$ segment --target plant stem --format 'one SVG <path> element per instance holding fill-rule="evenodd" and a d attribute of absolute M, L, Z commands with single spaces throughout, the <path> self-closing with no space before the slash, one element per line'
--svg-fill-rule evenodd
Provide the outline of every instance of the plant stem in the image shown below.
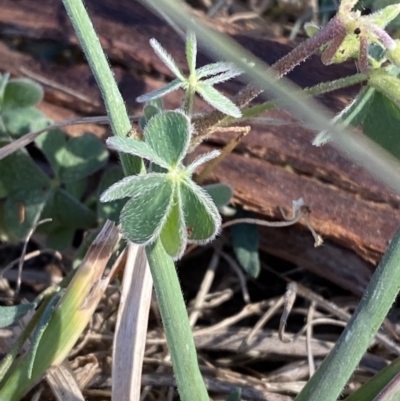
<path fill-rule="evenodd" d="M 126 110 L 124 101 L 121 95 L 105 55 L 83 3 L 81 0 L 63 0 L 64 5 L 86 57 L 87 60 L 102 94 L 112 130 L 115 135 L 125 137 L 131 129 L 131 124 Z M 125 154 L 120 154 L 120 156 L 125 175 L 138 174 L 142 167 L 142 162 L 140 158 Z"/>
<path fill-rule="evenodd" d="M 357 73 L 357 74 L 331 81 L 318 84 L 311 87 L 304 88 L 302 91 L 305 95 L 312 96 L 317 96 L 364 82 L 368 80 L 368 74 L 362 73 Z M 255 117 L 264 112 L 278 107 L 277 101 L 272 100 L 243 109 L 241 118 L 236 118 L 228 116 L 224 118 L 219 122 L 219 126 L 223 126 L 243 121 L 245 121 L 250 118 Z M 195 136 L 196 140 L 199 136 Z"/>
<path fill-rule="evenodd" d="M 200 372 L 198 368 L 196 351 L 187 313 L 176 271 L 174 264 L 172 260 L 165 251 L 159 239 L 152 245 L 146 247 L 147 255 L 155 287 L 164 328 L 173 366 L 178 389 L 180 394 L 181 400 L 193 401 L 195 400 L 210 401 Z M 159 260 L 164 261 L 162 268 L 160 268 Z"/>
<path fill-rule="evenodd" d="M 333 349 L 325 360 L 294 401 L 336 401 L 348 380 L 364 354 L 393 304 L 400 289 L 400 230 L 398 230 L 393 239 L 374 274 L 366 290 L 362 299 L 347 326 Z"/>
<path fill-rule="evenodd" d="M 182 401 L 209 401 L 205 385 L 199 369 L 193 338 L 182 294 L 174 264 L 170 256 L 166 254 L 161 244 L 157 242 L 146 249 L 157 295 L 161 314 L 165 329 L 168 345 L 170 349 L 173 367 L 178 387 Z M 126 136 L 131 127 L 124 103 L 108 63 L 95 32 L 93 26 L 81 0 L 63 0 L 65 6 L 102 94 L 114 135 Z M 126 175 L 136 174 L 144 167 L 141 159 L 121 154 L 121 161 Z"/>

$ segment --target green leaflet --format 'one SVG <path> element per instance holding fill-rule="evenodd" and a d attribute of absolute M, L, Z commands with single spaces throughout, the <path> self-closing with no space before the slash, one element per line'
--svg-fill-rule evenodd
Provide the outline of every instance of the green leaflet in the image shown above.
<path fill-rule="evenodd" d="M 182 88 L 186 91 L 183 105 L 183 109 L 190 115 L 193 104 L 193 97 L 196 92 L 202 96 L 209 103 L 218 110 L 233 117 L 241 117 L 241 113 L 238 107 L 226 97 L 214 89 L 212 85 L 220 83 L 240 75 L 242 72 L 231 63 L 226 63 L 220 62 L 207 65 L 200 68 L 196 69 L 197 43 L 195 34 L 188 32 L 186 42 L 186 55 L 189 71 L 189 76 L 185 77 L 175 61 L 172 57 L 155 39 L 151 39 L 150 43 L 156 53 L 161 60 L 174 74 L 177 78 L 162 88 L 136 98 L 138 102 L 145 102 L 162 97 L 176 89 Z M 208 76 L 207 80 L 199 81 Z M 144 125 L 142 120 L 141 125 Z"/>
<path fill-rule="evenodd" d="M 189 119 L 182 113 L 174 111 L 168 111 L 156 115 L 148 122 L 145 128 L 144 133 L 145 140 L 149 145 L 161 159 L 168 163 L 168 167 L 175 167 L 181 163 L 188 149 L 191 132 Z"/>
<path fill-rule="evenodd" d="M 137 140 L 132 138 L 127 137 L 126 138 L 113 136 L 107 140 L 107 145 L 112 149 L 117 151 L 131 154 L 149 160 L 167 168 L 168 164 L 164 160 L 163 158 L 159 156 L 147 142 Z"/>
<path fill-rule="evenodd" d="M 166 66 L 173 72 L 175 76 L 181 80 L 184 80 L 185 78 L 180 69 L 177 65 L 175 61 L 172 57 L 160 44 L 157 40 L 153 38 L 153 39 L 150 40 L 150 44 L 153 49 L 157 55 Z"/>
<path fill-rule="evenodd" d="M 233 225 L 230 229 L 232 237 L 232 243 L 235 254 L 240 264 L 246 272 L 256 279 L 260 273 L 259 242 L 259 236 L 258 227 L 254 224 L 247 224 L 243 223 Z M 244 212 L 240 212 L 234 217 L 254 217 L 252 213 Z"/>
<path fill-rule="evenodd" d="M 203 187 L 203 188 L 209 195 L 217 207 L 220 208 L 229 204 L 233 195 L 233 193 L 232 189 L 229 185 L 220 183 L 215 183 L 217 184 L 211 184 L 204 186 Z"/>
<path fill-rule="evenodd" d="M 189 69 L 189 72 L 191 76 L 195 76 L 196 72 L 196 65 L 197 47 L 197 43 L 195 35 L 192 31 L 187 34 L 186 43 L 186 57 Z"/>
<path fill-rule="evenodd" d="M 398 106 L 380 92 L 376 91 L 368 114 L 367 115 L 363 125 L 364 129 L 364 133 L 397 158 L 400 159 L 400 137 L 399 133 L 400 121 L 400 110 Z"/>
<path fill-rule="evenodd" d="M 205 243 L 210 241 L 217 235 L 221 222 L 221 218 L 215 205 L 208 194 L 191 180 L 188 180 L 181 184 L 179 188 L 182 201 L 182 206 L 187 232 L 189 242 Z"/>
<path fill-rule="evenodd" d="M 242 114 L 239 108 L 229 99 L 223 95 L 210 85 L 208 84 L 199 82 L 196 86 L 196 90 L 200 95 L 203 99 L 215 108 L 225 114 L 232 116 L 236 118 L 240 118 Z"/>
<path fill-rule="evenodd" d="M 102 194 L 100 198 L 101 202 L 107 202 L 127 197 L 140 196 L 141 193 L 147 190 L 157 189 L 164 185 L 166 178 L 165 174 L 157 173 L 144 174 L 146 175 L 130 176 L 126 177 L 114 184 L 110 187 Z"/>
<path fill-rule="evenodd" d="M 177 190 L 174 197 L 174 202 L 165 224 L 162 229 L 160 238 L 163 244 L 164 248 L 169 255 L 175 259 L 179 259 L 182 255 L 186 247 L 187 241 L 187 235 L 186 226 L 183 217 L 181 201 Z"/>
<path fill-rule="evenodd" d="M 23 108 L 33 106 L 40 102 L 43 97 L 43 90 L 41 86 L 30 79 L 20 78 L 18 79 L 13 79 L 9 80 L 5 87 L 2 100 L 1 107 L 2 110 L 19 108 Z"/>
<path fill-rule="evenodd" d="M 49 119 L 39 110 L 35 107 L 31 107 L 19 108 L 8 109 L 1 111 L 1 116 L 3 120 L 4 125 L 8 133 L 12 135 L 18 137 L 26 134 L 30 132 L 39 130 L 45 128 L 49 123 Z"/>
<path fill-rule="evenodd" d="M 134 197 L 129 200 L 122 210 L 120 219 L 123 236 L 136 244 L 147 244 L 152 242 L 158 237 L 171 209 L 173 200 L 173 185 L 165 178 L 159 185 L 150 187 L 142 184 L 146 181 L 136 181 L 137 187 L 140 187 L 140 191 L 136 191 Z"/>

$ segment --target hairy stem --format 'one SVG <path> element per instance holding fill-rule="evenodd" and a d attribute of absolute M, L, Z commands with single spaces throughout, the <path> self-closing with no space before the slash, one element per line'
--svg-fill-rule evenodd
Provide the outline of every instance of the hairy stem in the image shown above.
<path fill-rule="evenodd" d="M 359 73 L 354 75 L 338 79 L 333 81 L 325 82 L 309 87 L 303 89 L 302 92 L 307 95 L 312 96 L 317 96 L 354 85 L 367 81 L 369 77 L 368 74 L 363 73 Z M 225 117 L 219 122 L 219 126 L 224 126 L 229 124 L 233 124 L 238 122 L 245 121 L 262 113 L 273 109 L 277 107 L 276 101 L 272 100 L 249 107 L 242 110 L 242 117 L 238 119 L 233 117 Z M 194 139 L 198 139 L 197 135 Z M 195 142 L 199 144 L 199 141 Z"/>
<path fill-rule="evenodd" d="M 381 326 L 396 298 L 400 289 L 400 245 L 400 230 L 398 230 L 372 278 L 366 290 L 362 299 L 343 333 L 333 349 L 294 401 L 336 401 L 345 385 L 357 366 L 366 349 L 370 346 L 373 338 Z"/>
<path fill-rule="evenodd" d="M 192 401 L 209 401 L 209 399 L 202 377 L 198 368 L 196 352 L 189 320 L 180 286 L 173 261 L 165 251 L 160 241 L 146 248 L 147 255 L 155 287 L 161 315 L 168 345 L 177 385 L 181 400 Z M 160 267 L 160 260 L 164 261 L 161 269 Z"/>
<path fill-rule="evenodd" d="M 131 124 L 126 110 L 124 101 L 116 84 L 114 75 L 110 68 L 105 55 L 86 10 L 82 1 L 68 0 L 63 0 L 63 2 L 87 60 L 102 94 L 112 130 L 113 134 L 124 137 L 128 134 L 131 128 Z M 125 154 L 120 154 L 122 165 L 126 175 L 130 175 L 139 173 L 142 167 L 142 162 L 140 158 Z"/>
<path fill-rule="evenodd" d="M 157 241 L 154 245 L 146 248 L 147 255 L 149 260 L 162 318 L 171 354 L 174 372 L 182 401 L 209 401 L 207 391 L 199 369 L 195 347 L 190 326 L 175 267 L 171 258 L 165 252 L 161 244 Z M 102 94 L 114 135 L 121 136 L 126 136 L 131 127 L 124 103 L 108 63 L 89 17 L 81 0 L 63 0 L 65 6 Z M 126 175 L 136 174 L 144 167 L 140 158 L 128 159 L 125 154 L 120 154 L 121 160 Z"/>

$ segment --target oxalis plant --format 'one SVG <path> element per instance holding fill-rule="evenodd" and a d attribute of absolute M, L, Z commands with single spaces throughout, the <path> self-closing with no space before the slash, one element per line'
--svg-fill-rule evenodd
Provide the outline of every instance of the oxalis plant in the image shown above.
<path fill-rule="evenodd" d="M 199 367 L 188 318 L 173 261 L 181 257 L 188 242 L 205 243 L 212 240 L 220 230 L 221 220 L 215 201 L 215 191 L 200 187 L 193 179 L 197 168 L 218 157 L 219 153 L 215 151 L 205 154 L 189 163 L 191 149 L 210 135 L 215 127 L 245 119 L 277 106 L 276 100 L 249 107 L 249 102 L 268 88 L 282 98 L 296 100 L 295 104 L 287 102 L 289 109 L 301 116 L 307 115 L 311 122 L 322 131 L 315 142 L 320 143 L 330 138 L 335 141 L 343 137 L 342 127 L 349 124 L 361 125 L 368 132 L 371 101 L 384 101 L 396 112 L 391 116 L 398 119 L 400 94 L 398 77 L 400 60 L 398 41 L 392 39 L 383 28 L 400 13 L 400 4 L 394 4 L 368 16 L 364 16 L 354 8 L 358 1 L 346 0 L 341 2 L 337 15 L 324 27 L 306 26 L 310 37 L 277 62 L 269 69 L 241 49 L 228 45 L 188 15 L 181 3 L 168 0 L 145 2 L 189 32 L 196 30 L 201 38 L 224 59 L 231 60 L 235 63 L 220 62 L 197 68 L 196 63 L 197 44 L 193 32 L 187 35 L 186 52 L 189 74 L 185 75 L 170 56 L 154 38 L 151 42 L 152 47 L 177 78 L 171 83 L 138 99 L 146 103 L 139 129 L 132 130 L 124 103 L 86 11 L 80 0 L 62 0 L 65 6 L 103 95 L 114 136 L 107 141 L 109 147 L 119 152 L 125 177 L 105 190 L 100 197 L 103 202 L 126 199 L 120 218 L 121 231 L 126 240 L 145 246 L 157 296 L 180 398 L 185 401 L 205 401 L 209 398 Z M 397 234 L 381 263 L 361 303 L 336 347 L 296 399 L 300 401 L 336 400 L 382 322 L 400 289 L 395 279 L 399 272 L 399 234 Z M 325 64 L 341 62 L 351 57 L 357 61 L 360 72 L 354 76 L 323 84 L 305 90 L 306 95 L 316 95 L 357 83 L 367 83 L 355 101 L 336 118 L 337 125 L 328 126 L 327 121 L 295 95 L 285 93 L 275 82 L 312 54 L 320 52 Z M 348 400 L 373 400 L 378 394 L 400 371 L 397 362 Z M 214 85 L 239 75 L 242 70 L 257 83 L 248 85 L 230 100 L 215 89 Z M 160 98 L 177 89 L 184 90 L 182 110 L 164 111 Z M 195 95 L 199 95 L 216 110 L 198 116 L 194 111 Z M 29 376 L 37 379 L 44 371 L 45 365 L 41 364 L 41 372 L 36 371 L 34 362 L 27 362 Z M 7 372 L 6 379 L 13 381 L 15 391 L 19 388 L 18 379 L 27 377 Z M 16 400 L 2 386 L 0 400 Z M 240 400 L 240 390 L 230 396 L 229 401 Z M 56 303 L 49 301 L 50 310 Z M 386 174 L 380 174 L 390 183 Z M 358 154 L 360 162 L 364 155 Z M 55 362 L 45 360 L 49 365 Z"/>

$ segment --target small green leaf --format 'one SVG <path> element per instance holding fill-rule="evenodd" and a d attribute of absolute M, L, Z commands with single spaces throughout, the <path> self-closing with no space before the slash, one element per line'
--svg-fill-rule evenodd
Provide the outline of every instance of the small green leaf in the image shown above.
<path fill-rule="evenodd" d="M 121 230 L 125 238 L 137 244 L 147 244 L 152 242 L 158 237 L 171 209 L 173 201 L 173 187 L 169 181 L 165 180 L 161 185 L 148 187 L 144 186 L 141 191 L 137 191 L 135 196 L 129 200 L 122 210 L 120 219 L 121 221 Z"/>
<path fill-rule="evenodd" d="M 84 193 L 87 188 L 88 181 L 87 177 L 79 180 L 71 182 L 65 184 L 65 190 L 71 195 L 78 200 L 82 200 L 81 199 Z"/>
<path fill-rule="evenodd" d="M 203 98 L 207 102 L 215 108 L 223 113 L 236 118 L 240 118 L 242 114 L 239 108 L 230 100 L 215 89 L 211 86 L 200 82 L 196 86 L 196 90 Z"/>
<path fill-rule="evenodd" d="M 237 388 L 233 390 L 232 390 L 228 396 L 226 400 L 227 401 L 241 401 L 241 398 L 242 392 L 241 388 Z"/>
<path fill-rule="evenodd" d="M 233 249 L 240 264 L 246 272 L 256 279 L 260 272 L 259 245 L 259 236 L 258 227 L 253 224 L 236 224 L 231 227 L 232 241 Z M 243 212 L 236 217 L 244 217 L 249 216 L 249 214 Z"/>
<path fill-rule="evenodd" d="M 120 152 L 127 153 L 152 161 L 168 169 L 169 165 L 164 159 L 164 158 L 154 151 L 152 147 L 146 142 L 127 137 L 122 137 L 112 136 L 107 141 L 107 145 L 112 149 Z"/>
<path fill-rule="evenodd" d="M 221 222 L 221 217 L 215 205 L 207 192 L 190 180 L 188 180 L 179 185 L 179 189 L 182 202 L 182 206 L 188 237 L 188 241 L 199 243 L 206 243 L 212 240 L 217 234 L 220 228 Z"/>
<path fill-rule="evenodd" d="M 376 91 L 370 108 L 363 125 L 364 133 L 397 158 L 400 159 L 400 137 L 399 133 L 400 121 L 400 110 L 398 106 L 380 92 Z"/>
<path fill-rule="evenodd" d="M 38 148 L 42 151 L 49 162 L 55 175 L 59 176 L 59 171 L 58 171 L 61 167 L 59 162 L 60 156 L 63 152 L 63 148 L 65 147 L 67 142 L 67 138 L 65 132 L 60 129 L 52 129 L 40 135 L 35 139 L 35 143 Z"/>
<path fill-rule="evenodd" d="M 116 183 L 103 192 L 100 198 L 101 202 L 108 202 L 127 197 L 138 196 L 147 190 L 157 189 L 163 187 L 167 179 L 165 174 L 157 173 L 144 174 L 146 175 L 130 176 L 126 177 Z"/>
<path fill-rule="evenodd" d="M 17 239 L 23 239 L 27 235 L 29 231 L 39 220 L 49 195 L 48 190 L 36 189 L 20 189 L 9 194 L 4 205 L 4 221 L 9 232 Z"/>
<path fill-rule="evenodd" d="M 214 184 L 210 184 L 202 187 L 208 193 L 215 204 L 218 208 L 220 208 L 229 204 L 233 195 L 233 193 L 232 189 L 229 185 L 218 183 Z"/>
<path fill-rule="evenodd" d="M 336 123 L 341 124 L 346 127 L 347 125 L 357 126 L 362 124 L 369 111 L 375 93 L 375 89 L 368 86 L 365 86 L 359 93 L 355 100 L 352 102 L 336 116 L 332 121 Z M 324 130 L 317 135 L 313 141 L 313 146 L 320 146 L 326 143 L 330 140 L 330 135 L 328 131 Z"/>
<path fill-rule="evenodd" d="M 380 69 L 371 73 L 368 81 L 370 85 L 376 89 L 383 94 L 400 108 L 400 79 L 397 77 L 390 74 L 384 70 Z"/>
<path fill-rule="evenodd" d="M 148 102 L 161 98 L 179 88 L 182 86 L 182 82 L 180 79 L 176 79 L 161 88 L 140 96 L 135 100 L 140 103 L 144 102 Z"/>
<path fill-rule="evenodd" d="M 156 115 L 147 123 L 144 133 L 145 141 L 151 146 L 158 156 L 166 162 L 171 167 L 179 165 L 182 161 L 189 147 L 191 132 L 190 122 L 187 116 L 180 112 L 174 111 L 168 111 Z"/>
<path fill-rule="evenodd" d="M 41 86 L 33 81 L 29 79 L 24 78 L 15 79 L 9 80 L 5 88 L 3 96 L 2 105 L 1 110 L 9 109 L 29 107 L 34 106 L 42 100 L 43 96 L 43 90 Z"/>
<path fill-rule="evenodd" d="M 189 32 L 187 33 L 186 42 L 186 57 L 189 69 L 190 75 L 194 77 L 196 67 L 197 45 L 196 37 L 194 33 L 193 32 Z"/>
<path fill-rule="evenodd" d="M 151 106 L 155 107 L 160 111 L 162 111 L 164 109 L 163 100 L 162 98 L 158 98 L 158 99 L 151 100 L 147 102 L 146 101 L 146 106 Z"/>
<path fill-rule="evenodd" d="M 152 105 L 146 105 L 144 108 L 144 115 L 147 121 L 148 121 L 157 114 L 158 114 L 162 111 L 157 107 Z"/>
<path fill-rule="evenodd" d="M 84 135 L 77 137 L 70 138 L 65 146 L 56 156 L 59 167 L 57 172 L 59 179 L 63 182 L 72 182 L 87 177 L 100 169 L 106 164 L 108 157 L 108 153 L 102 141 L 94 135 L 86 133 Z"/>
<path fill-rule="evenodd" d="M 36 303 L 28 303 L 12 306 L 0 306 L 0 329 L 11 325 L 19 320 L 24 316 L 30 311 L 36 307 Z"/>
<path fill-rule="evenodd" d="M 1 112 L 1 116 L 7 132 L 14 136 L 18 137 L 26 134 L 33 131 L 37 131 L 44 128 L 49 125 L 50 120 L 44 115 L 41 111 L 34 107 L 27 107 L 25 108 L 17 108 L 7 109 Z"/>
<path fill-rule="evenodd" d="M 181 206 L 179 197 L 177 192 L 174 198 L 174 203 L 169 214 L 167 219 L 162 229 L 160 237 L 164 247 L 167 253 L 176 260 L 181 257 L 186 247 L 187 241 L 187 234 Z"/>
<path fill-rule="evenodd" d="M 48 227 L 54 228 L 55 227 L 60 227 L 75 229 L 81 228 L 82 229 L 86 229 L 94 226 L 96 221 L 96 217 L 95 213 L 63 189 L 55 189 L 51 197 L 48 201 L 45 209 L 43 213 L 44 217 L 52 218 L 52 223 Z"/>
<path fill-rule="evenodd" d="M 187 172 L 190 177 L 194 172 L 195 172 L 198 167 L 219 156 L 221 152 L 217 150 L 215 150 L 201 155 L 196 158 L 186 169 Z"/>
<path fill-rule="evenodd" d="M 1 180 L 5 188 L 9 191 L 36 189 L 40 188 L 44 192 L 50 188 L 50 181 L 48 177 L 34 162 L 25 150 L 20 150 L 8 156 L 0 161 Z"/>
<path fill-rule="evenodd" d="M 166 66 L 173 72 L 176 77 L 183 81 L 185 78 L 175 61 L 171 56 L 160 44 L 157 40 L 153 38 L 153 39 L 150 40 L 150 44 L 153 49 L 157 55 Z"/>
<path fill-rule="evenodd" d="M 384 28 L 391 22 L 399 16 L 400 12 L 400 4 L 398 4 L 398 0 L 390 1 L 385 0 L 386 2 L 385 7 L 379 7 L 378 11 L 371 14 L 368 19 L 373 23 L 382 28 Z M 392 5 L 388 5 L 389 1 L 391 3 L 397 3 Z M 377 9 L 377 4 L 374 4 L 374 8 Z M 375 2 L 378 3 L 379 1 Z"/>

